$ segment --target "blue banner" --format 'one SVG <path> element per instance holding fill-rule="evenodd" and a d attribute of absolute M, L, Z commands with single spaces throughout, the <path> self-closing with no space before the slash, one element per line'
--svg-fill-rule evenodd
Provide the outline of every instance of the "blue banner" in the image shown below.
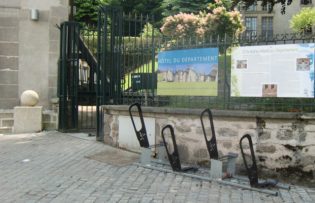
<path fill-rule="evenodd" d="M 158 80 L 157 91 L 158 95 L 173 95 L 196 96 L 217 96 L 218 66 L 218 48 L 202 48 L 200 49 L 192 49 L 168 51 L 163 51 L 158 54 Z"/>

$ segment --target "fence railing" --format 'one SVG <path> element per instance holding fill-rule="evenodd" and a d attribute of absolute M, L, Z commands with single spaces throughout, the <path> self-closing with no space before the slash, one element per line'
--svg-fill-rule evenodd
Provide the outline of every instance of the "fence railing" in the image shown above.
<path fill-rule="evenodd" d="M 245 35 L 237 37 L 218 36 L 210 36 L 207 38 L 197 38 L 193 37 L 182 39 L 174 39 L 161 36 L 156 37 L 153 30 L 146 30 L 147 34 L 139 32 L 139 29 L 143 29 L 144 25 L 151 21 L 146 17 L 135 17 L 136 21 L 129 15 L 123 15 L 124 23 L 122 32 L 124 35 L 119 38 L 119 43 L 115 43 L 115 47 L 111 50 L 121 50 L 118 57 L 120 66 L 115 66 L 119 77 L 110 79 L 120 80 L 120 82 L 114 84 L 120 84 L 121 94 L 114 96 L 115 98 L 111 100 L 110 104 L 130 104 L 137 101 L 149 106 L 162 106 L 192 108 L 203 108 L 241 110 L 273 111 L 292 112 L 315 112 L 315 107 L 314 98 L 303 98 L 253 97 L 230 97 L 231 85 L 231 48 L 241 46 L 277 45 L 280 44 L 294 44 L 315 43 L 315 35 L 291 34 L 277 34 L 272 36 L 252 36 L 249 38 Z M 157 56 L 160 51 L 199 48 L 205 48 L 207 47 L 215 47 L 219 48 L 218 76 L 218 91 L 217 96 L 161 96 L 157 95 L 157 79 L 158 61 Z M 98 41 L 95 29 L 88 29 L 83 31 L 84 40 L 95 57 L 97 54 L 97 43 Z M 108 38 L 107 41 L 112 41 Z"/>
<path fill-rule="evenodd" d="M 123 91 L 120 103 L 127 104 L 137 101 L 150 106 L 164 106 L 190 108 L 204 108 L 208 107 L 214 109 L 246 110 L 257 111 L 270 111 L 293 112 L 315 112 L 315 107 L 314 98 L 305 98 L 249 97 L 234 97 L 230 96 L 231 88 L 231 48 L 239 46 L 250 46 L 288 44 L 314 43 L 315 37 L 310 35 L 306 36 L 291 34 L 285 35 L 276 35 L 272 38 L 268 37 L 258 36 L 254 39 L 248 40 L 245 38 L 229 38 L 225 37 L 220 38 L 198 39 L 194 38 L 184 39 L 179 39 L 155 38 L 153 44 L 145 44 L 137 43 L 132 46 L 125 46 L 123 56 L 125 61 L 132 54 L 134 60 L 132 68 L 126 70 L 133 70 L 124 72 L 124 76 L 122 80 Z M 157 95 L 156 82 L 152 79 L 156 77 L 156 72 L 158 68 L 158 63 L 157 56 L 159 51 L 168 50 L 188 49 L 197 48 L 204 48 L 206 47 L 218 47 L 220 51 L 218 69 L 218 92 L 217 96 L 161 96 Z M 134 85 L 131 76 L 144 77 L 139 84 Z M 150 45 L 155 50 L 154 63 L 150 60 Z M 140 54 L 140 57 L 135 55 L 136 53 Z M 148 81 L 153 84 L 148 85 Z M 144 57 L 148 60 L 143 60 Z"/>

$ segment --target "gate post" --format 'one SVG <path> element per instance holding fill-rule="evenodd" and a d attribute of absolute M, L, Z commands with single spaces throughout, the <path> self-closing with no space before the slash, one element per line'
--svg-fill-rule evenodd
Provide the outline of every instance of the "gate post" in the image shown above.
<path fill-rule="evenodd" d="M 78 126 L 78 97 L 77 99 L 78 91 L 78 78 L 79 56 L 79 51 L 78 44 L 80 32 L 80 27 L 79 23 L 73 22 L 65 22 L 61 24 L 60 33 L 61 38 L 60 43 L 60 54 L 58 72 L 58 86 L 59 108 L 59 121 L 58 125 L 59 130 L 63 131 L 71 129 L 76 129 Z"/>

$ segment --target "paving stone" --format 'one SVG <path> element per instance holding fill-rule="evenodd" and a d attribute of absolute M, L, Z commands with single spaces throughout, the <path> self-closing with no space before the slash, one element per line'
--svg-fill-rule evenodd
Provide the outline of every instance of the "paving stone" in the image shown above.
<path fill-rule="evenodd" d="M 87 158 L 95 154 L 112 148 L 96 141 L 80 139 L 70 134 L 64 134 L 52 131 L 43 133 L 0 136 L 0 202 L 83 202 L 87 203 L 94 202 L 158 202 L 253 202 L 257 203 L 264 202 L 314 202 L 315 190 L 308 188 L 294 187 L 289 191 L 281 190 L 281 195 L 276 197 L 257 192 L 230 187 L 173 174 L 156 171 L 132 165 L 122 166 L 117 166 Z"/>

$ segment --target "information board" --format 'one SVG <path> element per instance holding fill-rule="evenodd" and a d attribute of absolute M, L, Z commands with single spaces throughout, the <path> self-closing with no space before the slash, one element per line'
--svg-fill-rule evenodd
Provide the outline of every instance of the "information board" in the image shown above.
<path fill-rule="evenodd" d="M 236 47 L 232 49 L 231 66 L 231 96 L 242 97 L 291 97 L 310 98 L 314 97 L 314 43 L 310 43 L 308 44 L 298 44 L 276 45 L 252 46 Z"/>

